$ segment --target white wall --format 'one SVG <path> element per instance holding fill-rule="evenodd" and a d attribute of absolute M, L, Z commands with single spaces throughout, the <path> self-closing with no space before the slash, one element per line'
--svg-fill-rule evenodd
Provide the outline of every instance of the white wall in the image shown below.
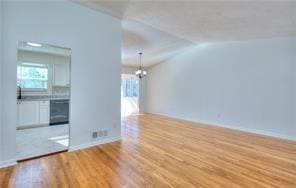
<path fill-rule="evenodd" d="M 91 131 L 107 128 L 110 132 L 109 136 L 110 140 L 120 138 L 120 75 L 121 67 L 120 63 L 121 59 L 121 27 L 120 20 L 80 6 L 69 2 L 56 1 L 38 2 L 3 2 L 3 14 L 4 18 L 3 23 L 3 45 L 4 62 L 3 66 L 4 72 L 3 79 L 3 105 L 1 106 L 3 111 L 2 125 L 3 131 L 2 136 L 5 142 L 2 149 L 4 154 L 2 160 L 8 160 L 14 158 L 15 152 L 16 104 L 16 69 L 17 61 L 16 57 L 17 47 L 16 45 L 18 40 L 25 41 L 29 41 L 65 47 L 72 49 L 71 64 L 71 95 L 70 118 L 71 127 L 70 134 L 70 142 L 71 148 L 77 148 L 89 145 L 95 142 L 91 137 Z"/>
<path fill-rule="evenodd" d="M 146 108 L 146 93 L 147 95 L 146 91 L 147 92 L 146 88 L 147 90 L 146 83 L 146 77 L 145 77 L 140 80 L 139 95 L 139 112 L 142 113 L 146 112 L 147 111 Z"/>
<path fill-rule="evenodd" d="M 279 38 L 275 39 L 271 39 L 236 42 L 205 44 L 198 45 L 192 49 L 150 69 L 147 79 L 147 112 L 175 117 L 200 122 L 225 126 L 255 132 L 292 139 L 296 139 L 296 133 L 295 124 L 293 124 L 293 102 L 293 75 L 295 81 L 295 69 L 291 67 L 295 66 L 296 46 L 296 38 Z"/>
<path fill-rule="evenodd" d="M 2 99 L 1 101 L 2 95 L 2 56 L 3 58 L 2 53 L 2 43 L 3 45 L 2 38 L 2 28 L 3 30 L 2 23 L 2 12 L 3 14 L 2 5 L 2 1 L 0 1 L 0 137 L 1 135 L 0 140 L 0 162 L 2 159 L 2 138 L 3 140 L 2 133 L 2 107 L 1 109 L 2 103 Z"/>
<path fill-rule="evenodd" d="M 135 71 L 138 69 L 136 67 L 126 66 L 122 65 L 121 68 L 121 73 L 124 74 L 135 74 Z"/>
<path fill-rule="evenodd" d="M 292 55 L 292 60 L 291 60 L 293 63 L 293 70 L 292 68 L 294 78 L 293 81 L 293 108 L 294 125 L 294 133 L 296 136 L 296 55 L 294 55 L 293 57 Z M 292 53 L 296 53 L 295 51 L 296 47 L 296 42 L 294 41 L 292 45 L 294 46 L 292 48 L 291 46 Z"/>

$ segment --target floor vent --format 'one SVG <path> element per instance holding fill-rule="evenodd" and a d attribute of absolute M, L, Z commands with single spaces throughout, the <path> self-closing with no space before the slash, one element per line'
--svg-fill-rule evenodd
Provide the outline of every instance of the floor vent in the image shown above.
<path fill-rule="evenodd" d="M 95 138 L 93 139 L 98 138 L 109 136 L 108 135 L 108 130 L 98 130 L 100 131 L 96 131 L 92 133 L 92 138 Z"/>

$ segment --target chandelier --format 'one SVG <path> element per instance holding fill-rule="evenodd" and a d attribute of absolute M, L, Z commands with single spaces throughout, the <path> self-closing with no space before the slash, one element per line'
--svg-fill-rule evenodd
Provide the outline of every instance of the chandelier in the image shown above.
<path fill-rule="evenodd" d="M 135 72 L 136 76 L 140 79 L 144 77 L 145 75 L 146 77 L 147 72 L 144 70 L 142 70 L 141 61 L 142 52 L 139 53 L 140 59 L 140 65 L 139 69 Z"/>

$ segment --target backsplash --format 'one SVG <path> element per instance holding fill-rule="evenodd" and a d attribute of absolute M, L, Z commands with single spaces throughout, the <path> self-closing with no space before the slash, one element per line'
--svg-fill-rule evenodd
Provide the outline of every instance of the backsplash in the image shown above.
<path fill-rule="evenodd" d="M 53 86 L 52 89 L 52 95 L 68 95 L 69 97 L 70 92 L 70 88 L 68 87 Z"/>

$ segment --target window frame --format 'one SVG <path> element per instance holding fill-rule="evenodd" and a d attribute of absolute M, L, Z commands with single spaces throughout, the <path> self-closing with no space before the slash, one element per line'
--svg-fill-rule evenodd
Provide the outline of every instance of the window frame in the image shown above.
<path fill-rule="evenodd" d="M 23 62 L 18 62 L 17 67 L 17 68 L 20 67 L 31 67 L 42 68 L 46 68 L 47 70 L 47 86 L 46 90 L 45 88 L 23 88 L 22 86 L 22 91 L 27 92 L 48 92 L 50 89 L 50 66 L 48 64 L 40 63 L 31 62 L 25 61 L 21 61 Z M 18 74 L 17 73 L 17 83 L 19 79 Z M 32 64 L 30 65 L 23 65 L 25 64 Z M 40 66 L 40 65 L 44 65 L 45 66 Z M 35 64 L 37 65 L 34 65 Z"/>

